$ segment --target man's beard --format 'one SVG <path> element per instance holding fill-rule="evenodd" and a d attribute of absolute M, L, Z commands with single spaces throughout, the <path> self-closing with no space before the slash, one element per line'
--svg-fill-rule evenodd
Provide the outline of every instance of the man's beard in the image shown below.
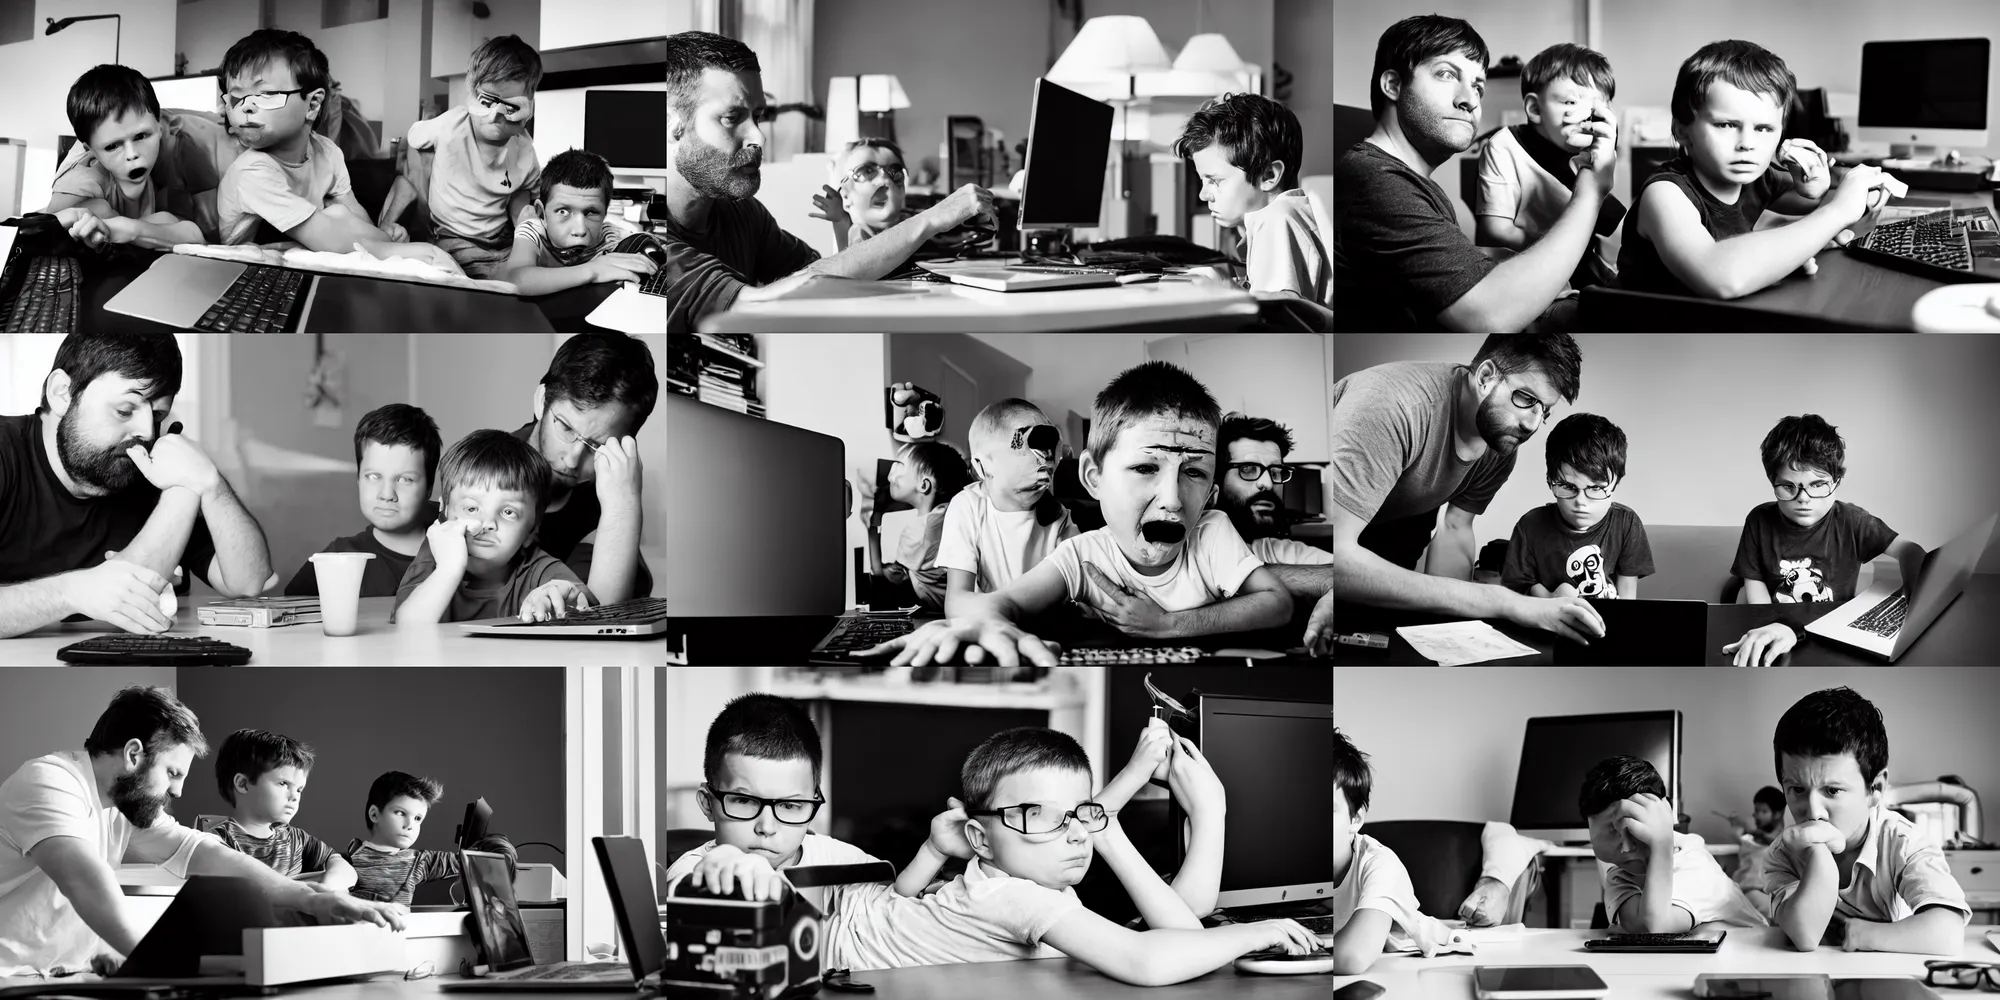
<path fill-rule="evenodd" d="M 1281 513 L 1283 506 L 1282 500 L 1274 491 L 1263 490 L 1247 498 L 1240 503 L 1224 498 L 1221 507 L 1244 540 L 1249 541 L 1259 538 L 1278 536 L 1282 531 Z M 1269 501 L 1273 506 L 1269 514 L 1260 516 L 1250 505 L 1259 500 Z"/>
<path fill-rule="evenodd" d="M 755 195 L 761 186 L 761 146 L 747 146 L 734 157 L 690 134 L 675 159 L 678 171 L 701 194 L 711 198 L 744 199 Z"/>
<path fill-rule="evenodd" d="M 1511 455 L 1521 441 L 1509 435 L 1504 423 L 1492 412 L 1495 408 L 1481 402 L 1476 412 L 1476 424 L 1481 437 L 1491 449 L 1501 456 Z"/>
<path fill-rule="evenodd" d="M 1463 130 L 1465 142 L 1461 145 L 1457 140 L 1460 130 L 1459 125 L 1446 119 L 1446 115 L 1459 115 L 1458 108 L 1452 107 L 1441 113 L 1421 106 L 1415 99 L 1398 102 L 1398 114 L 1405 136 L 1427 161 L 1438 164 L 1469 148 L 1477 130 L 1477 124 L 1473 123 Z"/>
<path fill-rule="evenodd" d="M 138 468 L 125 453 L 132 445 L 142 443 L 136 440 L 127 440 L 103 449 L 95 449 L 86 442 L 77 424 L 80 408 L 73 406 L 58 422 L 58 452 L 66 472 L 76 482 L 114 493 L 124 490 L 141 478 Z"/>
<path fill-rule="evenodd" d="M 142 791 L 143 778 L 148 768 L 143 766 L 140 771 L 115 777 L 110 793 L 112 803 L 136 828 L 149 828 L 161 815 L 166 814 L 169 800 L 167 794 L 149 795 Z"/>

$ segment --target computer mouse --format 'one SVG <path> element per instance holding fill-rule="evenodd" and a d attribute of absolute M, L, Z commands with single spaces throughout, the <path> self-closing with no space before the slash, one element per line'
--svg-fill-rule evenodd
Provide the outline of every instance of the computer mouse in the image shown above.
<path fill-rule="evenodd" d="M 664 269 L 668 266 L 668 255 L 665 247 L 659 240 L 648 234 L 634 234 L 627 237 L 614 248 L 614 252 L 639 254 L 651 261 L 659 268 Z"/>

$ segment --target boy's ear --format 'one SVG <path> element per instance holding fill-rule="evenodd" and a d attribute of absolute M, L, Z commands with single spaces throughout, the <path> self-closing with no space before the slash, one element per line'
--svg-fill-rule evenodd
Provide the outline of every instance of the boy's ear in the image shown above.
<path fill-rule="evenodd" d="M 248 792 L 251 784 L 246 774 L 239 772 L 232 776 L 232 783 L 235 793 L 240 796 Z"/>
<path fill-rule="evenodd" d="M 367 807 L 367 825 L 372 830 L 379 820 L 381 811 L 381 806 L 371 805 Z"/>
<path fill-rule="evenodd" d="M 1087 449 L 1081 453 L 1079 460 L 1079 478 L 1086 489 L 1094 499 L 1099 498 L 1099 484 L 1100 470 L 1091 452 Z"/>
<path fill-rule="evenodd" d="M 1531 92 L 1524 96 L 1524 112 L 1529 122 L 1536 125 L 1541 123 L 1543 111 L 1539 94 Z"/>
<path fill-rule="evenodd" d="M 964 833 L 969 845 L 978 859 L 992 860 L 993 853 L 982 818 L 974 817 L 968 819 L 964 827 Z"/>
<path fill-rule="evenodd" d="M 1281 184 L 1286 174 L 1287 165 L 1283 161 L 1274 160 L 1267 167 L 1264 175 L 1256 180 L 1256 185 L 1259 190 L 1269 192 L 1277 190 Z"/>

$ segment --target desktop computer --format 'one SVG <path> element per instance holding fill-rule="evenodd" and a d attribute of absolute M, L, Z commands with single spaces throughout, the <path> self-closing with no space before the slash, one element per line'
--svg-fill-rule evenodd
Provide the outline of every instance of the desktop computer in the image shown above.
<path fill-rule="evenodd" d="M 603 156 L 616 173 L 632 170 L 665 170 L 667 166 L 667 91 L 592 89 L 584 93 L 584 147 Z"/>
<path fill-rule="evenodd" d="M 1217 903 L 1236 923 L 1273 917 L 1311 917 L 1331 902 L 1333 887 L 1332 854 L 1332 701 L 1299 701 L 1201 693 L 1194 709 L 1200 750 L 1230 795 L 1225 823 L 1224 854 Z"/>
<path fill-rule="evenodd" d="M 1042 79 L 1036 79 L 1021 195 L 1021 230 L 1095 228 L 1101 224 L 1102 205 L 1114 111 L 1110 105 Z"/>
<path fill-rule="evenodd" d="M 1981 149 L 1988 144 L 1991 41 L 1988 37 L 1868 42 L 1862 48 L 1857 138 L 1863 141 L 1890 144 L 1890 156 L 1933 158 L 1939 149 Z"/>
<path fill-rule="evenodd" d="M 1578 794 L 1584 777 L 1601 759 L 1627 754 L 1647 760 L 1659 772 L 1674 808 L 1680 805 L 1682 718 L 1677 710 L 1530 718 L 1526 724 L 1509 822 L 1523 835 L 1565 843 L 1588 842 L 1587 822 L 1578 813 Z"/>
<path fill-rule="evenodd" d="M 209 112 L 218 112 L 221 89 L 221 79 L 215 73 L 189 76 L 157 78 L 150 81 L 159 105 L 163 109 L 179 109 Z"/>

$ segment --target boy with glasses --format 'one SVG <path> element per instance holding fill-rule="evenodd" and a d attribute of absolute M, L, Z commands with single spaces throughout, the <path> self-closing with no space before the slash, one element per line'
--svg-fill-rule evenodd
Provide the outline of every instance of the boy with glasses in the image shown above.
<path fill-rule="evenodd" d="M 1817 414 L 1783 417 L 1761 442 L 1762 461 L 1776 500 L 1758 505 L 1746 517 L 1731 573 L 1743 580 L 1737 603 L 1846 602 L 1856 594 L 1860 567 L 1886 553 L 1898 560 L 1905 586 L 1914 581 L 1926 555 L 1924 548 L 1860 507 L 1834 498 L 1845 474 L 1844 443 L 1834 427 Z M 1786 622 L 1774 622 L 1752 630 L 1723 649 L 1740 666 L 1766 666 L 1795 645 L 1799 634 Z"/>
<path fill-rule="evenodd" d="M 1502 585 L 1542 598 L 1571 596 L 1636 599 L 1638 579 L 1655 572 L 1644 524 L 1633 510 L 1610 499 L 1625 474 L 1627 439 L 1623 431 L 1603 416 L 1577 412 L 1555 425 L 1546 444 L 1547 486 L 1557 500 L 1524 514 L 1513 530 L 1502 571 Z"/>

